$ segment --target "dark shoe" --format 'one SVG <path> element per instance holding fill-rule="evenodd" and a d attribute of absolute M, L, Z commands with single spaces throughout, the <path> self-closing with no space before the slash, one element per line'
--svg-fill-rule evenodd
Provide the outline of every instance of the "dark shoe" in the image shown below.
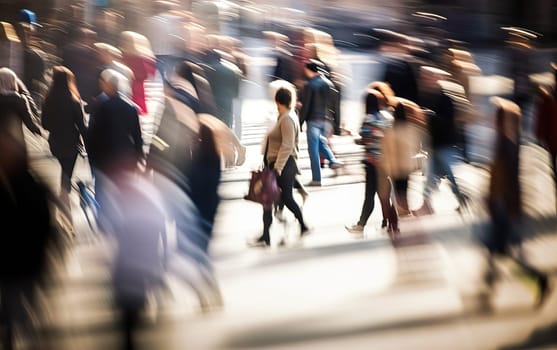
<path fill-rule="evenodd" d="M 270 237 L 263 235 L 256 240 L 249 242 L 248 241 L 248 246 L 253 247 L 269 247 L 270 245 Z"/>
<path fill-rule="evenodd" d="M 381 225 L 382 230 L 383 228 L 387 227 L 387 219 L 383 219 Z"/>
<path fill-rule="evenodd" d="M 310 228 L 308 226 L 304 225 L 301 226 L 301 231 L 300 236 L 303 237 L 308 236 L 311 232 Z"/>

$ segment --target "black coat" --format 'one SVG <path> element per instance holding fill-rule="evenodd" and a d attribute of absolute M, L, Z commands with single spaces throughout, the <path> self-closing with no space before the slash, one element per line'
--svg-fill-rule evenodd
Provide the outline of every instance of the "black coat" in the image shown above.
<path fill-rule="evenodd" d="M 429 132 L 431 139 L 431 145 L 433 149 L 438 149 L 444 147 L 450 147 L 456 145 L 457 141 L 455 121 L 455 111 L 454 104 L 451 98 L 444 93 L 440 92 L 426 95 L 422 99 L 422 106 L 431 110 L 435 113 L 429 117 L 427 121 Z"/>
<path fill-rule="evenodd" d="M 49 143 L 52 154 L 58 158 L 70 158 L 74 156 L 78 153 L 78 146 L 80 143 L 80 135 L 86 136 L 86 128 L 84 124 L 82 108 L 80 102 L 74 100 L 69 96 L 66 98 L 57 98 L 47 99 L 44 104 L 42 110 L 42 124 L 45 129 L 50 131 L 49 138 Z"/>
<path fill-rule="evenodd" d="M 408 60 L 401 56 L 396 56 L 390 58 L 387 62 L 383 81 L 387 82 L 390 85 L 396 96 L 405 98 L 416 103 L 418 96 L 418 88 L 416 75 L 412 66 Z"/>
<path fill-rule="evenodd" d="M 2 230 L 0 236 L 0 284 L 18 283 L 37 280 L 44 270 L 46 253 L 49 241 L 55 237 L 52 228 L 47 198 L 47 189 L 35 180 L 25 169 L 12 175 L 0 184 L 0 211 L 2 215 Z"/>
<path fill-rule="evenodd" d="M 144 156 L 143 149 L 143 143 L 137 110 L 129 103 L 118 96 L 111 97 L 96 109 L 91 119 L 91 123 L 87 135 L 87 151 L 93 166 L 106 173 L 121 170 L 131 170 L 135 169 L 139 160 Z"/>

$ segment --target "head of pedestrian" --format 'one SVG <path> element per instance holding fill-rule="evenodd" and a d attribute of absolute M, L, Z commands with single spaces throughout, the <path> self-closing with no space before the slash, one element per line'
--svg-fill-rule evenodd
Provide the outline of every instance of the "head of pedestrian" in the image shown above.
<path fill-rule="evenodd" d="M 491 102 L 495 105 L 496 109 L 495 127 L 497 132 L 515 143 L 519 142 L 520 132 L 520 127 L 521 111 L 519 106 L 515 103 L 506 99 L 498 97 L 491 98 Z"/>
<path fill-rule="evenodd" d="M 113 97 L 120 95 L 127 97 L 131 96 L 131 90 L 129 80 L 122 74 L 112 69 L 106 69 L 101 72 L 99 81 L 99 85 L 103 93 L 104 93 L 108 96 Z"/>
<path fill-rule="evenodd" d="M 311 59 L 306 63 L 305 68 L 305 75 L 310 79 L 314 77 L 324 70 L 322 63 L 316 60 Z"/>
<path fill-rule="evenodd" d="M 381 92 L 375 89 L 367 89 L 364 100 L 365 106 L 365 111 L 366 115 L 374 114 L 380 111 L 385 104 L 385 99 Z"/>
<path fill-rule="evenodd" d="M 379 109 L 386 109 L 389 107 L 395 107 L 398 101 L 397 100 L 394 92 L 389 84 L 385 82 L 380 81 L 376 81 L 368 84 L 368 89 L 376 90 L 380 92 L 383 97 L 379 100 L 380 104 Z"/>
<path fill-rule="evenodd" d="M 114 61 L 120 61 L 122 58 L 122 51 L 117 48 L 109 44 L 102 42 L 98 42 L 94 44 L 94 46 L 98 53 L 100 59 L 103 64 L 110 64 Z"/>
<path fill-rule="evenodd" d="M 61 66 L 55 66 L 53 69 L 52 82 L 47 96 L 60 96 L 69 97 L 75 101 L 79 101 L 81 100 L 79 92 L 76 84 L 76 80 L 74 75 L 67 67 Z"/>
<path fill-rule="evenodd" d="M 18 92 L 17 81 L 17 75 L 9 68 L 4 67 L 0 69 L 0 94 L 6 95 L 9 94 L 13 94 Z"/>
<path fill-rule="evenodd" d="M 280 115 L 281 115 L 285 112 L 290 110 L 292 106 L 292 94 L 290 90 L 286 88 L 283 87 L 278 89 L 275 95 L 275 100 L 279 114 Z"/>
<path fill-rule="evenodd" d="M 439 90 L 440 88 L 439 81 L 449 78 L 451 75 L 450 73 L 438 68 L 430 66 L 422 66 L 420 69 L 420 75 L 421 87 L 426 91 Z"/>

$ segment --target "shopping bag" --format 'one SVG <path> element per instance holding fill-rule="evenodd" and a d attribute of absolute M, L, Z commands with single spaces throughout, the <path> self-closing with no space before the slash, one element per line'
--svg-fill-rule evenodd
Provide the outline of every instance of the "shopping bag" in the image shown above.
<path fill-rule="evenodd" d="M 262 170 L 252 171 L 248 194 L 244 197 L 245 199 L 259 203 L 266 209 L 271 209 L 274 203 L 281 194 L 281 190 L 277 182 L 277 174 L 274 170 L 264 166 Z"/>

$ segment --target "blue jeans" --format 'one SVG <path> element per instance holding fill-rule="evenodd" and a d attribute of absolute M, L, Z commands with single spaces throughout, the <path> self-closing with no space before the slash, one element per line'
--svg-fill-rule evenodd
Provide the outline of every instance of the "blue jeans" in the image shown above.
<path fill-rule="evenodd" d="M 308 152 L 309 154 L 313 181 L 321 181 L 321 172 L 319 155 L 322 154 L 331 164 L 337 162 L 336 158 L 328 146 L 325 141 L 326 123 L 323 119 L 322 121 L 307 121 L 307 134 Z"/>
<path fill-rule="evenodd" d="M 431 193 L 438 185 L 440 178 L 446 176 L 450 182 L 452 191 L 459 200 L 461 196 L 459 188 L 452 172 L 452 167 L 457 157 L 458 151 L 452 147 L 443 147 L 435 150 L 431 150 L 429 157 L 427 180 L 424 190 L 424 199 L 429 200 Z"/>

